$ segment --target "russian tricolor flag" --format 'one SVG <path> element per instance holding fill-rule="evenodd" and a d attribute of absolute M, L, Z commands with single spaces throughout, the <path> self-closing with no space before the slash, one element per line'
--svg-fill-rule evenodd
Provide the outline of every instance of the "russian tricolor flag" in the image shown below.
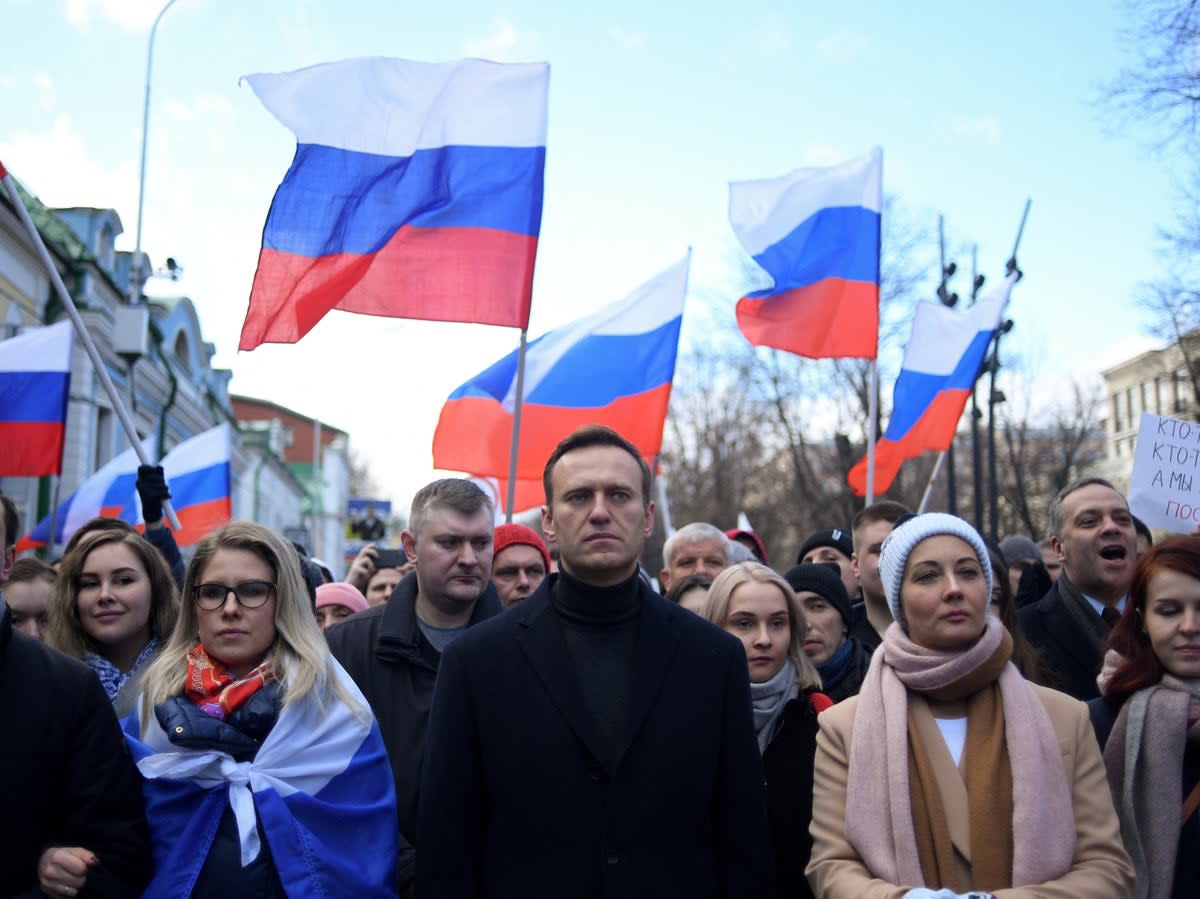
<path fill-rule="evenodd" d="M 730 183 L 730 222 L 740 242 L 775 282 L 772 288 L 755 292 L 739 300 L 736 310 L 738 325 L 751 345 L 772 347 L 810 358 L 876 358 L 879 321 L 879 267 L 882 197 L 882 149 L 875 148 L 863 156 L 837 166 L 799 169 L 782 178 Z"/>
<path fill-rule="evenodd" d="M 69 320 L 49 326 L 30 330 L 0 343 L 0 476 L 29 477 L 58 474 L 61 470 L 69 392 L 73 331 Z"/>
<path fill-rule="evenodd" d="M 230 425 L 222 424 L 182 442 L 168 453 L 162 463 L 171 493 L 171 501 L 184 528 L 174 535 L 180 547 L 196 543 L 212 530 L 229 521 L 232 516 L 230 483 Z M 45 546 L 51 543 L 65 544 L 82 525 L 98 516 L 118 518 L 134 525 L 142 522 L 135 484 L 139 460 L 131 447 L 104 465 L 59 506 L 57 518 L 58 530 L 51 541 L 51 517 L 47 516 L 17 544 L 18 552 Z M 149 439 L 142 443 L 148 456 L 155 457 L 155 440 Z"/>
<path fill-rule="evenodd" d="M 608 425 L 630 440 L 648 460 L 659 452 L 675 366 L 690 259 L 686 257 L 614 304 L 532 341 L 527 348 L 517 471 L 518 482 L 539 486 L 543 466 L 559 441 L 578 427 L 593 423 Z M 518 355 L 515 351 L 455 390 L 443 408 L 433 440 L 434 467 L 500 479 L 500 496 L 504 496 L 509 469 Z M 525 494 L 516 501 L 516 509 L 541 504 L 542 496 Z"/>
<path fill-rule="evenodd" d="M 964 313 L 937 302 L 920 302 L 916 308 L 912 331 L 894 389 L 893 406 L 888 428 L 876 447 L 876 492 L 887 491 L 903 462 L 927 451 L 943 451 L 948 449 L 994 333 L 1002 317 L 1013 285 L 1020 276 L 1016 271 Z M 848 474 L 848 482 L 857 496 L 866 496 L 867 462 L 863 458 Z"/>
<path fill-rule="evenodd" d="M 433 64 L 380 57 L 323 64 L 289 73 L 246 76 L 265 107 L 297 136 L 296 157 L 272 201 L 239 348 L 246 351 L 266 342 L 296 343 L 331 309 L 374 315 L 527 327 L 542 207 L 549 68 L 546 64 L 504 64 L 475 59 Z"/>

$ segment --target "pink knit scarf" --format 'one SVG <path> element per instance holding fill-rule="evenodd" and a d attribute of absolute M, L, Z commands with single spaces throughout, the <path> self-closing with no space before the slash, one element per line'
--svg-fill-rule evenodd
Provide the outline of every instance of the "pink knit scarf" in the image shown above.
<path fill-rule="evenodd" d="M 912 642 L 895 622 L 886 631 L 883 644 L 874 655 L 859 695 L 849 760 L 845 835 L 872 874 L 888 883 L 909 887 L 924 886 L 913 822 L 909 779 L 908 694 L 936 692 L 958 681 L 987 661 L 1002 643 L 1003 625 L 989 614 L 982 637 L 966 651 L 948 652 L 927 649 Z M 1011 662 L 1006 663 L 998 678 L 1005 720 L 1005 737 L 1013 778 L 1013 887 L 1044 883 L 1064 875 L 1071 867 L 1077 839 L 1071 793 L 1054 727 L 1044 707 Z"/>

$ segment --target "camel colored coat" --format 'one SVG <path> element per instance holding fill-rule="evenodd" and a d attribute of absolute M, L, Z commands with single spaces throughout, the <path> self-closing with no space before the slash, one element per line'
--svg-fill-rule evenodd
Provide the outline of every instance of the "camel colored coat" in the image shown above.
<path fill-rule="evenodd" d="M 1085 704 L 1057 691 L 1031 684 L 1054 724 L 1072 794 L 1077 838 L 1072 868 L 1055 882 L 997 891 L 997 899 L 1120 899 L 1133 896 L 1134 872 L 1122 843 L 1103 764 Z M 893 885 L 874 877 L 845 837 L 845 816 L 848 766 L 857 696 L 832 707 L 819 716 L 812 823 L 813 853 L 806 873 L 815 895 L 824 899 L 899 899 L 910 889 L 921 884 Z M 925 700 L 910 693 L 916 720 L 927 748 L 943 793 L 951 837 L 965 872 L 971 871 L 965 788 Z"/>

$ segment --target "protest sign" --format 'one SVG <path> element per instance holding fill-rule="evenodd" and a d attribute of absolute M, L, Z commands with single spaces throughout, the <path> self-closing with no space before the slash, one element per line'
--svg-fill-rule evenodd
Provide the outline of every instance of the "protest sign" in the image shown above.
<path fill-rule="evenodd" d="M 1146 412 L 1141 414 L 1128 500 L 1132 512 L 1151 527 L 1179 533 L 1190 533 L 1200 522 L 1200 423 L 1169 418 Z"/>

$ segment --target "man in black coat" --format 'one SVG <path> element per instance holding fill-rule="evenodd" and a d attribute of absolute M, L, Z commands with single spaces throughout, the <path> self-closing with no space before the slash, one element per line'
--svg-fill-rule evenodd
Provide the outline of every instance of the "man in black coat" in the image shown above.
<path fill-rule="evenodd" d="M 651 591 L 638 575 L 638 559 L 653 525 L 649 469 L 635 448 L 615 431 L 587 425 L 561 441 L 545 467 L 542 529 L 560 554 L 560 568 L 523 604 L 472 630 L 445 652 L 429 724 L 420 806 L 417 896 L 442 898 L 507 897 L 701 899 L 774 895 L 774 873 L 760 755 L 752 726 L 745 652 L 736 639 Z"/>
<path fill-rule="evenodd" d="M 4 777 L 0 806 L 6 834 L 0 841 L 0 896 L 39 897 L 50 894 L 125 897 L 139 896 L 152 871 L 140 780 L 111 706 L 95 674 L 87 666 L 49 648 L 34 638 L 13 630 L 11 613 L 0 595 L 0 719 L 5 723 L 0 741 L 0 769 Z M 13 502 L 0 492 L 0 584 L 11 570 L 18 520 Z"/>
<path fill-rule="evenodd" d="M 1031 644 L 1040 651 L 1052 674 L 1046 684 L 1086 702 L 1099 696 L 1096 680 L 1103 659 L 1105 639 L 1124 609 L 1135 566 L 1136 538 L 1132 515 L 1125 499 L 1108 481 L 1088 477 L 1062 489 L 1050 506 L 1049 521 L 1052 544 L 1062 564 L 1062 573 L 1042 600 L 1019 609 L 1020 624 Z"/>
<path fill-rule="evenodd" d="M 345 619 L 326 633 L 331 651 L 360 688 L 377 717 L 393 771 L 396 788 L 401 845 L 397 884 L 403 889 L 411 885 L 414 875 L 417 802 L 427 723 L 437 674 L 444 649 L 472 626 L 503 611 L 498 596 L 489 580 L 493 551 L 494 512 L 490 499 L 478 486 L 466 479 L 446 478 L 424 486 L 412 500 L 409 527 L 400 534 L 406 555 L 417 567 L 398 584 L 387 602 Z"/>

